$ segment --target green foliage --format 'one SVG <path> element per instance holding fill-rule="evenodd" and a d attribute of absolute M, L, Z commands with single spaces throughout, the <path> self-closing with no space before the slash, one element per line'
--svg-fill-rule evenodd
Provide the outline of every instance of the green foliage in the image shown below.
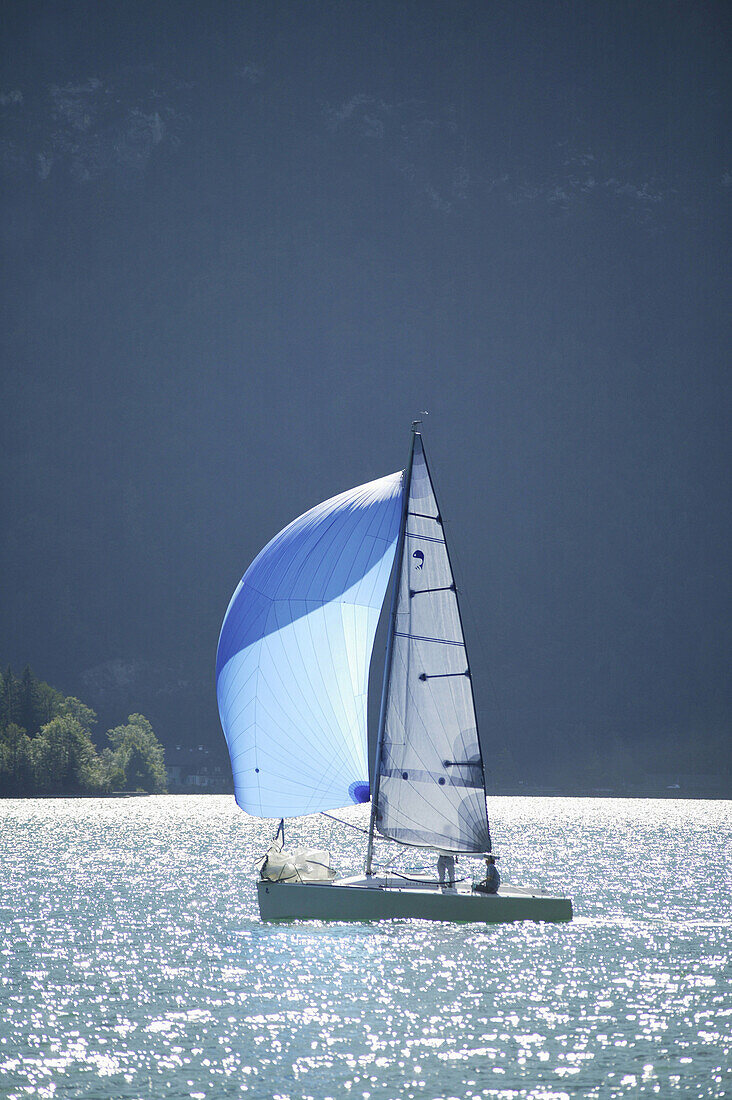
<path fill-rule="evenodd" d="M 14 722 L 10 722 L 3 730 L 0 742 L 0 794 L 17 794 L 25 795 L 34 793 L 35 779 L 32 742 L 23 729 Z"/>
<path fill-rule="evenodd" d="M 61 713 L 75 719 L 83 729 L 90 733 L 97 720 L 97 715 L 92 709 L 73 696 L 69 696 L 64 699 L 60 708 Z"/>
<path fill-rule="evenodd" d="M 127 725 L 117 727 L 107 733 L 111 746 L 99 754 L 94 744 L 91 731 L 97 720 L 95 712 L 74 696 L 65 697 L 55 689 L 34 677 L 27 666 L 19 679 L 9 668 L 0 675 L 0 796 L 99 794 L 120 791 L 143 791 L 160 794 L 166 790 L 164 751 L 148 720 L 140 714 L 129 715 Z"/>
<path fill-rule="evenodd" d="M 0 676 L 0 727 L 4 729 L 11 724 L 16 724 L 19 717 L 18 705 L 19 701 L 18 682 L 9 666 L 5 673 Z"/>
<path fill-rule="evenodd" d="M 63 695 L 46 683 L 35 678 L 27 665 L 19 679 L 9 667 L 4 674 L 0 672 L 0 730 L 4 729 L 12 722 L 21 727 L 30 737 L 34 737 L 44 725 L 61 712 L 64 701 Z"/>
<path fill-rule="evenodd" d="M 93 794 L 102 792 L 106 785 L 101 761 L 89 734 L 76 719 L 68 715 L 59 715 L 44 727 L 36 741 L 36 780 L 38 788 L 45 793 Z"/>
<path fill-rule="evenodd" d="M 110 791 L 123 791 L 126 787 L 125 759 L 123 754 L 113 752 L 111 748 L 107 747 L 102 751 L 102 765 Z"/>
<path fill-rule="evenodd" d="M 18 725 L 28 733 L 35 733 L 38 728 L 36 724 L 39 710 L 39 699 L 36 682 L 29 667 L 27 665 L 22 674 L 19 686 L 18 713 Z"/>
<path fill-rule="evenodd" d="M 166 789 L 166 778 L 163 747 L 157 739 L 148 720 L 140 714 L 133 714 L 128 717 L 128 725 L 116 727 L 108 732 L 108 737 L 113 747 L 113 757 L 116 767 L 121 768 L 125 778 L 125 790 L 142 790 L 151 793 L 163 793 Z"/>

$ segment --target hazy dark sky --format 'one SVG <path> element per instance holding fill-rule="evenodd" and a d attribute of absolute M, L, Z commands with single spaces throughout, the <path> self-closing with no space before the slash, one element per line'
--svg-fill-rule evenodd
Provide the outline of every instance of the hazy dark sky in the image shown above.
<path fill-rule="evenodd" d="M 252 556 L 292 517 L 337 492 L 404 466 L 412 416 L 427 408 L 425 435 L 460 579 L 483 737 L 489 752 L 499 729 L 518 746 L 580 746 L 610 737 L 687 736 L 730 730 L 729 391 L 726 255 L 729 237 L 729 5 L 709 3 L 180 3 L 4 3 L 2 44 L 3 464 L 0 657 L 87 699 L 113 721 L 142 708 L 168 745 L 190 740 L 221 748 L 212 672 L 219 627 L 231 593 Z"/>

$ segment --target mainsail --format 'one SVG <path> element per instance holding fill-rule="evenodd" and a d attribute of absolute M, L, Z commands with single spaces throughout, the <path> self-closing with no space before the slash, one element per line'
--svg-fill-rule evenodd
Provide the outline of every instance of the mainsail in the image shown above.
<path fill-rule="evenodd" d="M 402 508 L 402 473 L 396 473 L 333 497 L 293 521 L 262 550 L 245 574 L 233 596 L 222 625 L 217 657 L 217 693 L 221 720 L 230 753 L 237 803 L 250 814 L 276 817 L 295 816 L 369 800 L 366 708 L 369 665 L 378 621 L 394 559 Z"/>
<path fill-rule="evenodd" d="M 476 721 L 471 678 L 454 581 L 441 518 L 419 433 L 414 434 L 408 502 L 403 523 L 403 545 L 393 619 L 377 759 L 374 821 L 381 835 L 412 845 L 434 847 L 454 852 L 481 853 L 491 849 L 486 809 L 484 774 Z"/>

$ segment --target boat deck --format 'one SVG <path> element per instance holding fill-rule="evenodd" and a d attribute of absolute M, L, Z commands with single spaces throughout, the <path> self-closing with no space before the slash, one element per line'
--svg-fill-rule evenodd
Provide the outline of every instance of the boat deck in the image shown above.
<path fill-rule="evenodd" d="M 497 923 L 516 920 L 567 921 L 572 919 L 572 900 L 536 888 L 502 885 L 496 895 L 473 892 L 471 882 L 460 882 L 451 887 L 440 887 L 433 879 L 400 879 L 396 876 L 378 876 L 337 879 L 330 883 L 279 883 L 260 880 L 257 887 L 262 920 L 305 920 L 362 921 L 411 918 L 433 920 Z"/>
<path fill-rule="evenodd" d="M 476 895 L 472 888 L 472 880 L 458 881 L 452 886 L 442 886 L 433 878 L 422 876 L 373 875 L 369 878 L 362 876 L 336 879 L 330 885 L 336 887 L 351 887 L 361 889 L 370 889 L 426 892 L 430 894 L 481 896 L 485 897 L 494 895 Z M 554 897 L 551 892 L 536 888 L 527 888 L 501 884 L 497 896 L 504 897 Z"/>

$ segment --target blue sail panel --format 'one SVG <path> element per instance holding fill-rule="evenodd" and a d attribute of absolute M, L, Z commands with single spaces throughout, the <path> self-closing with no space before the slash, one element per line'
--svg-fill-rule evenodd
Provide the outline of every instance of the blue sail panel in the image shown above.
<path fill-rule="evenodd" d="M 217 656 L 217 692 L 220 716 L 230 755 L 237 803 L 254 816 L 295 816 L 363 801 L 368 783 L 366 710 L 369 666 L 377 625 L 395 554 L 401 508 L 402 474 L 396 473 L 331 498 L 293 521 L 260 552 L 236 588 L 223 622 Z"/>

